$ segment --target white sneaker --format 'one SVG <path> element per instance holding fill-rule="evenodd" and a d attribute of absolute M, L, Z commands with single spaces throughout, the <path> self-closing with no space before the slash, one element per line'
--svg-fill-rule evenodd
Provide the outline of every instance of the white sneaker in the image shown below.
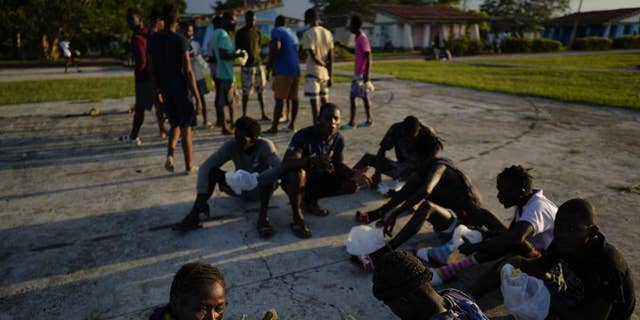
<path fill-rule="evenodd" d="M 167 156 L 164 166 L 166 170 L 170 172 L 174 172 L 174 161 L 173 156 Z"/>

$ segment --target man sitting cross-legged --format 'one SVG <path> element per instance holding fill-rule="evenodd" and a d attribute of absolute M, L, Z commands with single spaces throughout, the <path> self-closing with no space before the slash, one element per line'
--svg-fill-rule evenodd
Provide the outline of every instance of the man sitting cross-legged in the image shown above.
<path fill-rule="evenodd" d="M 436 320 L 452 320 L 456 319 L 475 320 L 489 320 L 470 296 L 463 292 L 455 289 L 447 289 L 435 291 L 430 284 L 431 272 L 415 257 L 404 251 L 396 250 L 385 253 L 376 259 L 373 280 L 373 293 L 376 298 L 383 301 L 401 320 L 427 319 Z"/>
<path fill-rule="evenodd" d="M 375 172 L 371 178 L 374 184 L 378 184 L 381 180 L 381 175 L 384 174 L 396 179 L 406 179 L 416 166 L 417 160 L 416 140 L 420 132 L 428 129 L 414 116 L 407 116 L 402 122 L 394 123 L 388 130 L 380 143 L 380 147 L 376 155 L 366 153 L 353 168 L 357 170 L 370 167 L 375 167 Z M 387 151 L 395 148 L 396 161 L 388 159 L 385 155 Z"/>
<path fill-rule="evenodd" d="M 360 171 L 354 171 L 343 163 L 344 138 L 338 131 L 341 119 L 340 110 L 335 104 L 327 103 L 320 108 L 318 124 L 301 130 L 294 135 L 284 156 L 282 167 L 284 172 L 283 183 L 283 188 L 289 197 L 293 213 L 293 222 L 291 226 L 293 234 L 301 238 L 307 238 L 311 236 L 311 232 L 305 222 L 301 208 L 304 204 L 305 209 L 314 215 L 325 216 L 329 214 L 328 210 L 321 208 L 318 204 L 318 199 L 325 197 L 354 193 L 362 186 L 368 186 L 371 181 Z"/>
<path fill-rule="evenodd" d="M 277 180 L 280 179 L 282 173 L 280 160 L 276 153 L 276 148 L 270 140 L 260 137 L 260 124 L 255 120 L 248 117 L 240 117 L 235 124 L 235 139 L 228 141 L 202 164 L 198 174 L 197 189 L 197 197 L 192 210 L 175 228 L 185 230 L 197 228 L 202 226 L 199 216 L 200 212 L 209 215 L 208 200 L 211 196 L 217 183 L 220 190 L 232 196 L 240 196 L 249 200 L 260 200 L 260 208 L 257 226 L 258 232 L 261 237 L 268 237 L 274 233 L 267 216 L 268 204 L 276 185 Z M 227 184 L 224 171 L 219 168 L 230 160 L 234 163 L 236 170 L 244 170 L 251 173 L 259 173 L 257 180 L 258 184 L 254 189 L 237 193 Z"/>

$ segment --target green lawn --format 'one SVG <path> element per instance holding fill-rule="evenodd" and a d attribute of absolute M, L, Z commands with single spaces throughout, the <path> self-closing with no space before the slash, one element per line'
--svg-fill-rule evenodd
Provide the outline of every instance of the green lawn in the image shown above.
<path fill-rule="evenodd" d="M 134 96 L 134 81 L 133 76 L 127 77 L 93 78 L 69 79 L 43 80 L 8 82 L 0 82 L 0 105 L 75 100 L 81 100 L 100 101 L 106 98 L 117 98 L 130 96 Z M 338 76 L 334 76 L 334 83 L 351 82 L 350 78 Z M 211 91 L 213 87 L 209 75 L 206 76 L 209 88 Z M 304 78 L 301 77 L 301 86 L 304 82 Z M 239 73 L 235 73 L 238 80 L 239 78 Z"/>
<path fill-rule="evenodd" d="M 495 58 L 472 60 L 474 62 L 500 63 L 513 64 L 534 65 L 538 66 L 561 67 L 586 68 L 613 69 L 632 69 L 640 66 L 640 53 L 628 53 L 626 54 L 607 54 L 597 55 L 575 56 L 540 57 L 514 58 Z"/>
<path fill-rule="evenodd" d="M 495 67 L 431 61 L 412 61 L 410 62 L 380 62 L 373 65 L 372 72 L 390 74 L 402 79 L 449 85 L 475 89 L 555 99 L 563 101 L 605 105 L 635 109 L 640 109 L 640 98 L 639 94 L 640 82 L 640 74 L 607 70 L 598 71 L 560 70 L 551 68 Z M 343 69 L 350 70 L 351 66 L 339 66 Z"/>

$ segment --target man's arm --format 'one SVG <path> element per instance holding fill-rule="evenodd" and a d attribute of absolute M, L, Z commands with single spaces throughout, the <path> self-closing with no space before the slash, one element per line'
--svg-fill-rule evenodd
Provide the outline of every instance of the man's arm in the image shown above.
<path fill-rule="evenodd" d="M 412 196 L 407 199 L 401 208 L 397 210 L 398 214 L 407 210 L 410 210 L 413 206 L 417 204 L 430 194 L 438 183 L 439 183 L 442 176 L 446 170 L 446 165 L 440 164 L 431 168 L 427 174 L 423 188 L 420 188 L 415 191 Z"/>
<path fill-rule="evenodd" d="M 277 39 L 272 39 L 270 43 L 269 49 L 268 62 L 269 62 L 268 67 L 271 70 L 275 69 L 274 68 L 275 60 L 276 60 L 279 54 L 281 47 L 281 42 Z"/>
<path fill-rule="evenodd" d="M 476 244 L 463 244 L 458 250 L 465 255 L 469 255 L 474 252 L 481 252 L 485 255 L 492 257 L 502 256 L 506 254 L 526 242 L 526 239 L 534 233 L 534 228 L 529 222 L 523 221 L 519 221 L 513 225 L 513 227 L 507 232 Z"/>
<path fill-rule="evenodd" d="M 364 75 L 363 76 L 364 83 L 365 82 L 369 81 L 369 76 L 371 61 L 371 53 L 370 51 L 365 53 L 366 61 L 366 70 Z"/>
<path fill-rule="evenodd" d="M 355 48 L 352 48 L 345 45 L 338 41 L 338 42 L 335 43 L 335 45 L 339 46 L 348 51 L 349 53 L 354 54 L 355 52 Z"/>
<path fill-rule="evenodd" d="M 309 54 L 313 59 L 316 65 L 320 66 L 321 67 L 326 67 L 326 63 L 316 55 L 313 49 L 309 48 L 308 50 L 307 48 L 307 54 Z"/>
<path fill-rule="evenodd" d="M 287 150 L 284 155 L 282 165 L 283 171 L 297 171 L 301 169 L 307 170 L 310 166 L 310 157 L 303 158 L 301 152 L 291 151 L 292 150 Z"/>
<path fill-rule="evenodd" d="M 148 51 L 146 55 L 147 57 L 147 63 L 149 63 L 150 76 L 152 85 L 157 96 L 158 101 L 163 104 L 163 100 L 162 95 L 159 90 L 157 82 L 157 74 L 152 61 L 152 56 L 148 54 Z"/>
<path fill-rule="evenodd" d="M 328 72 L 329 76 L 328 85 L 330 88 L 332 85 L 333 77 L 333 73 L 334 55 L 333 51 L 334 52 L 333 48 L 331 48 L 328 53 L 329 57 L 328 55 L 327 67 L 326 65 Z"/>
<path fill-rule="evenodd" d="M 191 63 L 190 54 L 189 50 L 186 50 L 183 55 L 183 71 L 185 75 L 186 73 L 187 79 L 187 84 L 191 90 L 196 100 L 196 106 L 197 112 L 199 115 L 202 111 L 202 103 L 196 83 L 195 77 L 192 70 Z"/>
<path fill-rule="evenodd" d="M 142 72 L 147 66 L 146 43 L 144 44 L 140 41 L 134 35 L 132 45 L 134 53 L 134 57 L 135 65 L 134 67 L 136 72 Z"/>

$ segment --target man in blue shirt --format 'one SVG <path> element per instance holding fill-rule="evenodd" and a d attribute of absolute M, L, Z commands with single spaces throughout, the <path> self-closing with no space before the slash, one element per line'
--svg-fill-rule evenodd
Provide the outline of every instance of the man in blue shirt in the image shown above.
<path fill-rule="evenodd" d="M 275 27 L 271 33 L 271 40 L 269 54 L 269 68 L 273 73 L 274 78 L 273 87 L 276 102 L 272 127 L 266 132 L 274 134 L 278 132 L 278 124 L 283 110 L 284 100 L 290 100 L 292 105 L 291 112 L 291 118 L 289 124 L 289 129 L 295 132 L 295 121 L 298 111 L 298 92 L 300 72 L 298 52 L 298 39 L 292 31 L 285 27 L 285 17 L 280 15 L 275 19 Z"/>
<path fill-rule="evenodd" d="M 319 120 L 318 124 L 301 130 L 294 135 L 284 156 L 282 167 L 284 172 L 283 183 L 283 188 L 289 197 L 293 213 L 293 221 L 290 226 L 294 234 L 301 238 L 307 238 L 311 236 L 311 232 L 305 223 L 302 208 L 315 215 L 322 216 L 327 216 L 329 211 L 320 207 L 317 202 L 320 198 L 353 193 L 362 188 L 370 185 L 370 180 L 364 175 L 364 171 L 355 171 L 343 163 L 344 138 L 338 131 L 340 124 L 340 110 L 335 104 L 327 103 L 322 106 L 319 113 Z"/>
<path fill-rule="evenodd" d="M 216 68 L 216 77 L 217 81 L 216 92 L 216 108 L 220 110 L 221 123 L 223 135 L 232 135 L 231 130 L 228 128 L 226 120 L 225 107 L 228 107 L 229 113 L 229 123 L 233 123 L 234 119 L 235 77 L 233 67 L 234 59 L 242 55 L 234 53 L 234 47 L 228 32 L 235 31 L 236 20 L 235 16 L 230 12 L 224 12 L 222 19 L 222 28 L 216 29 L 212 38 L 212 44 L 217 63 Z"/>

